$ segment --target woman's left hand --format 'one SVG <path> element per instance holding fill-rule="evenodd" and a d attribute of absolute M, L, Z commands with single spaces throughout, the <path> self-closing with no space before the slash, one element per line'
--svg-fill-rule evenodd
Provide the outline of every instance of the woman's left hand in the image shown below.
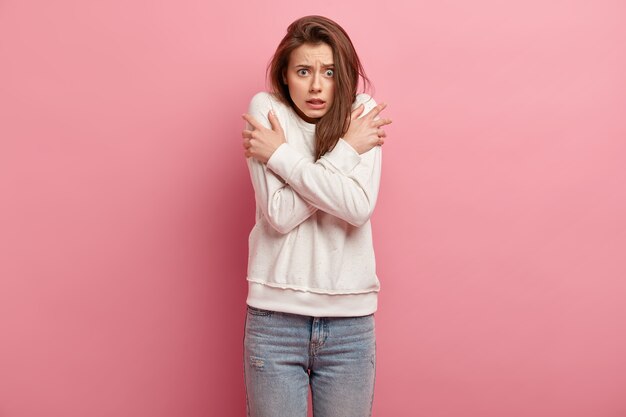
<path fill-rule="evenodd" d="M 272 129 L 267 129 L 252 116 L 248 114 L 243 114 L 243 118 L 252 126 L 254 130 L 249 130 L 245 129 L 242 131 L 243 143 L 246 158 L 252 157 L 266 164 L 274 152 L 281 144 L 286 142 L 283 130 L 278 120 L 271 110 L 268 115 L 268 119 L 271 125 Z"/>

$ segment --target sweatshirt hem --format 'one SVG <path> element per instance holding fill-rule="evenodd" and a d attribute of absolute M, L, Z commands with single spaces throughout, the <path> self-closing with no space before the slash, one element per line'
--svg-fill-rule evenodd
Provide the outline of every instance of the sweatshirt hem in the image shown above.
<path fill-rule="evenodd" d="M 259 283 L 249 281 L 246 304 L 259 309 L 316 317 L 354 317 L 372 314 L 377 310 L 378 291 L 355 294 L 325 294 L 289 289 L 282 289 Z"/>
<path fill-rule="evenodd" d="M 380 286 L 373 287 L 362 289 L 339 289 L 335 290 L 327 289 L 320 289 L 284 283 L 280 283 L 268 282 L 264 280 L 247 277 L 247 281 L 275 288 L 309 292 L 318 294 L 337 295 L 342 295 L 361 294 L 373 292 L 377 292 L 380 290 Z"/>

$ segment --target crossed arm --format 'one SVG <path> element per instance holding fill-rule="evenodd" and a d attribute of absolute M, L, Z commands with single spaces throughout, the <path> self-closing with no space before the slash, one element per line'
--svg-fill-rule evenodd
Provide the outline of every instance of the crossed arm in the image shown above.
<path fill-rule="evenodd" d="M 376 106 L 374 100 L 369 100 L 353 112 L 351 126 L 344 138 L 340 139 L 333 149 L 314 162 L 311 157 L 304 156 L 286 142 L 282 128 L 276 116 L 269 113 L 272 104 L 262 92 L 254 97 L 244 118 L 248 123 L 243 132 L 247 161 L 257 201 L 269 223 L 280 233 L 287 233 L 304 221 L 319 209 L 340 218 L 357 227 L 366 223 L 373 211 L 378 194 L 382 156 L 380 144 L 384 135 L 380 126 L 391 122 L 387 119 L 375 119 L 376 115 L 383 109 L 384 105 Z M 357 121 L 359 115 L 372 109 L 369 113 Z M 360 155 L 357 149 L 363 150 Z"/>

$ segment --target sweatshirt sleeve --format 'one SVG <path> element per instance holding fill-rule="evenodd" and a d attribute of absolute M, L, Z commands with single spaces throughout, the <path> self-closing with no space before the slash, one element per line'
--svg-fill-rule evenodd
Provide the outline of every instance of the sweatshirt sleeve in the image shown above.
<path fill-rule="evenodd" d="M 252 157 L 248 157 L 247 162 L 255 194 L 255 198 L 269 224 L 280 233 L 284 234 L 289 232 L 317 211 L 317 208 L 298 195 L 287 183 L 264 164 Z M 268 112 L 272 108 L 268 93 L 260 92 L 252 98 L 248 111 L 254 118 L 267 128 L 272 128 L 268 118 Z M 253 129 L 248 123 L 246 129 Z"/>
<path fill-rule="evenodd" d="M 283 143 L 272 155 L 267 163 L 267 167 L 284 179 L 297 193 L 316 208 L 340 218 L 354 226 L 359 227 L 365 224 L 372 214 L 376 204 L 381 176 L 382 154 L 381 146 L 377 146 L 360 155 L 347 142 L 340 138 L 335 147 L 324 155 L 317 162 L 312 162 L 287 143 Z M 376 106 L 375 100 L 362 93 L 354 104 L 358 105 L 362 101 L 365 106 L 363 116 Z"/>

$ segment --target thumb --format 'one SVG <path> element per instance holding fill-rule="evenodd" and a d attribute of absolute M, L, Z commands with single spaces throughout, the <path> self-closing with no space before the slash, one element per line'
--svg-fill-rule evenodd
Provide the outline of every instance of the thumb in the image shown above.
<path fill-rule="evenodd" d="M 362 104 L 352 111 L 351 116 L 351 120 L 355 120 L 363 113 L 364 109 L 364 105 Z"/>
<path fill-rule="evenodd" d="M 268 119 L 271 125 L 273 130 L 277 132 L 282 132 L 282 128 L 278 120 L 273 111 L 274 110 L 270 110 L 268 114 Z"/>

